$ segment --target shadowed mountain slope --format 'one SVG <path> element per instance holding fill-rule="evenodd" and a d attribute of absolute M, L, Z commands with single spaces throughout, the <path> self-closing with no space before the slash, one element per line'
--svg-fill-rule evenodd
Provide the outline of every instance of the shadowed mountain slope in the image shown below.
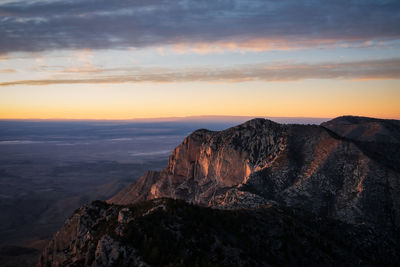
<path fill-rule="evenodd" d="M 339 135 L 353 140 L 368 142 L 395 143 L 400 143 L 400 121 L 396 120 L 390 120 L 370 118 L 366 117 L 348 116 L 342 116 L 326 122 L 322 123 L 321 126 L 329 129 Z"/>
<path fill-rule="evenodd" d="M 392 265 L 399 260 L 396 254 L 397 245 L 390 239 L 384 239 L 366 225 L 354 226 L 323 218 L 318 218 L 303 212 L 273 205 L 265 205 L 255 209 L 226 210 L 214 209 L 192 205 L 180 200 L 158 199 L 125 206 L 112 205 L 98 201 L 81 208 L 74 213 L 44 251 L 38 266 L 295 266 L 338 266 Z"/>

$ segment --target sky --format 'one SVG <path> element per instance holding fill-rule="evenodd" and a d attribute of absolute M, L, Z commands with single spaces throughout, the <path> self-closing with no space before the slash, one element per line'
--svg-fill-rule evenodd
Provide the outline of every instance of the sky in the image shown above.
<path fill-rule="evenodd" d="M 68 0 L 64 1 L 44 0 L 0 0 L 0 119 L 120 119 L 174 117 L 208 115 L 271 117 L 311 117 L 330 118 L 342 115 L 353 115 L 400 119 L 400 0 L 231 0 L 134 0 Z"/>

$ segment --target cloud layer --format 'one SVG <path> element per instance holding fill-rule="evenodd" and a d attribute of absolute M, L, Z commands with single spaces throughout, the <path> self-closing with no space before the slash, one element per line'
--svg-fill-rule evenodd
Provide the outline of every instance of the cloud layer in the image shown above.
<path fill-rule="evenodd" d="M 256 40 L 263 40 L 255 43 L 275 48 L 302 45 L 311 45 L 315 43 L 366 42 L 373 40 L 389 40 L 400 39 L 400 0 L 327 0 L 323 1 L 311 0 L 247 0 L 220 0 L 216 1 L 196 0 L 67 0 L 65 1 L 31 1 L 7 2 L 0 5 L 0 54 L 21 51 L 32 52 L 59 49 L 80 49 L 84 48 L 99 49 L 157 46 L 161 45 L 222 43 L 230 45 L 251 44 Z"/>
<path fill-rule="evenodd" d="M 84 74 L 77 77 L 76 71 L 72 71 L 69 75 L 64 75 L 55 79 L 29 80 L 21 80 L 6 82 L 1 82 L 0 86 L 27 85 L 77 84 L 124 83 L 153 82 L 158 83 L 181 82 L 234 82 L 257 81 L 294 81 L 308 79 L 347 79 L 354 80 L 377 79 L 400 79 L 400 59 L 389 59 L 339 63 L 305 64 L 255 64 L 241 65 L 227 68 L 221 67 L 208 67 L 184 69 L 146 68 L 139 68 L 125 69 L 123 74 L 115 74 L 116 71 L 121 71 L 121 69 L 106 69 L 94 71 L 88 79 Z"/>

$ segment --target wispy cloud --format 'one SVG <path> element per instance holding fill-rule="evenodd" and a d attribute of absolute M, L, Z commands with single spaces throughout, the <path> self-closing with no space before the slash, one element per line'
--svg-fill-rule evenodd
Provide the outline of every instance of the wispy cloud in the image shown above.
<path fill-rule="evenodd" d="M 128 83 L 151 82 L 159 83 L 184 82 L 224 82 L 265 81 L 294 81 L 308 79 L 347 79 L 354 80 L 377 79 L 400 79 L 400 59 L 388 59 L 386 60 L 375 60 L 339 63 L 299 64 L 287 64 L 279 63 L 253 64 L 241 65 L 230 67 L 201 67 L 185 69 L 145 68 L 136 68 L 124 69 L 124 74 L 116 74 L 114 69 L 108 69 L 98 70 L 89 78 L 83 75 L 77 77 L 76 73 L 72 72 L 71 75 L 67 75 L 53 79 L 29 80 L 20 80 L 0 83 L 0 86 L 27 85 L 75 84 L 100 83 Z"/>
<path fill-rule="evenodd" d="M 129 0 L 80 0 L 66 0 L 64 1 L 30 1 L 6 2 L 0 5 L 0 54 L 19 51 L 27 51 L 32 52 L 59 49 L 98 49 L 121 48 L 184 44 L 195 52 L 210 52 L 220 49 L 252 49 L 259 50 L 293 48 L 318 44 L 364 43 L 373 40 L 389 40 L 400 39 L 400 2 L 396 0 L 359 1 L 355 0 L 327 0 L 323 1 L 303 0 L 255 0 L 251 1 L 235 0 L 210 1 L 200 0 L 149 0 L 145 1 Z"/>
<path fill-rule="evenodd" d="M 0 69 L 0 73 L 13 73 L 18 72 L 14 69 Z"/>

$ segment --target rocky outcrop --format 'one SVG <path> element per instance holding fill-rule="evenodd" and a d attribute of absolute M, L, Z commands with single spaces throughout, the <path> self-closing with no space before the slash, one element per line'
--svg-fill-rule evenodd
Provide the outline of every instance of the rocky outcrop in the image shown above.
<path fill-rule="evenodd" d="M 163 197 L 176 198 L 203 205 L 230 208 L 248 206 L 258 206 L 272 200 L 289 206 L 308 210 L 320 215 L 332 217 L 350 223 L 369 224 L 387 229 L 397 229 L 400 224 L 400 172 L 384 158 L 380 157 L 370 141 L 354 140 L 343 134 L 342 126 L 335 126 L 336 122 L 341 123 L 343 119 L 330 121 L 323 126 L 307 125 L 281 125 L 265 119 L 254 119 L 243 124 L 220 132 L 199 130 L 190 135 L 173 151 L 166 168 L 159 173 L 145 174 L 139 181 L 109 200 L 109 203 L 124 204 Z M 399 129 L 396 122 L 390 122 L 392 131 L 386 133 L 391 136 Z M 385 156 L 397 159 L 397 155 L 390 154 Z M 384 139 L 392 141 L 398 137 Z"/>
<path fill-rule="evenodd" d="M 368 119 L 355 117 L 343 117 L 320 125 L 282 125 L 263 119 L 255 119 L 224 131 L 214 132 L 202 129 L 191 134 L 172 152 L 167 166 L 160 172 L 148 171 L 135 183 L 125 188 L 106 203 L 97 201 L 76 211 L 49 243 L 43 253 L 38 266 L 187 266 L 203 265 L 232 266 L 332 265 L 393 266 L 399 264 L 400 189 L 400 151 L 396 133 L 400 132 L 399 121 L 372 120 L 374 125 L 380 131 L 371 132 Z"/>
<path fill-rule="evenodd" d="M 142 175 L 136 183 L 127 186 L 111 199 L 110 202 L 121 204 L 128 204 L 133 202 L 133 198 L 137 202 L 152 198 L 151 188 L 160 178 L 160 173 L 156 171 L 148 171 Z"/>
<path fill-rule="evenodd" d="M 69 219 L 44 251 L 37 266 L 193 266 L 332 266 L 336 265 L 359 266 L 379 265 L 383 266 L 394 265 L 399 259 L 397 254 L 398 246 L 392 239 L 384 239 L 373 230 L 364 225 L 354 226 L 323 218 L 315 217 L 311 214 L 297 210 L 281 207 L 275 204 L 264 205 L 254 209 L 224 210 L 214 209 L 191 205 L 183 201 L 167 199 L 158 199 L 127 206 L 112 205 L 97 201 L 80 209 Z"/>
<path fill-rule="evenodd" d="M 37 266 L 147 266 L 136 253 L 134 247 L 126 246 L 115 237 L 118 233 L 117 226 L 125 225 L 126 221 L 121 218 L 124 211 L 118 207 L 112 208 L 104 202 L 96 201 L 88 205 L 83 207 L 76 211 L 65 223 L 61 230 L 57 232 L 42 253 Z"/>

